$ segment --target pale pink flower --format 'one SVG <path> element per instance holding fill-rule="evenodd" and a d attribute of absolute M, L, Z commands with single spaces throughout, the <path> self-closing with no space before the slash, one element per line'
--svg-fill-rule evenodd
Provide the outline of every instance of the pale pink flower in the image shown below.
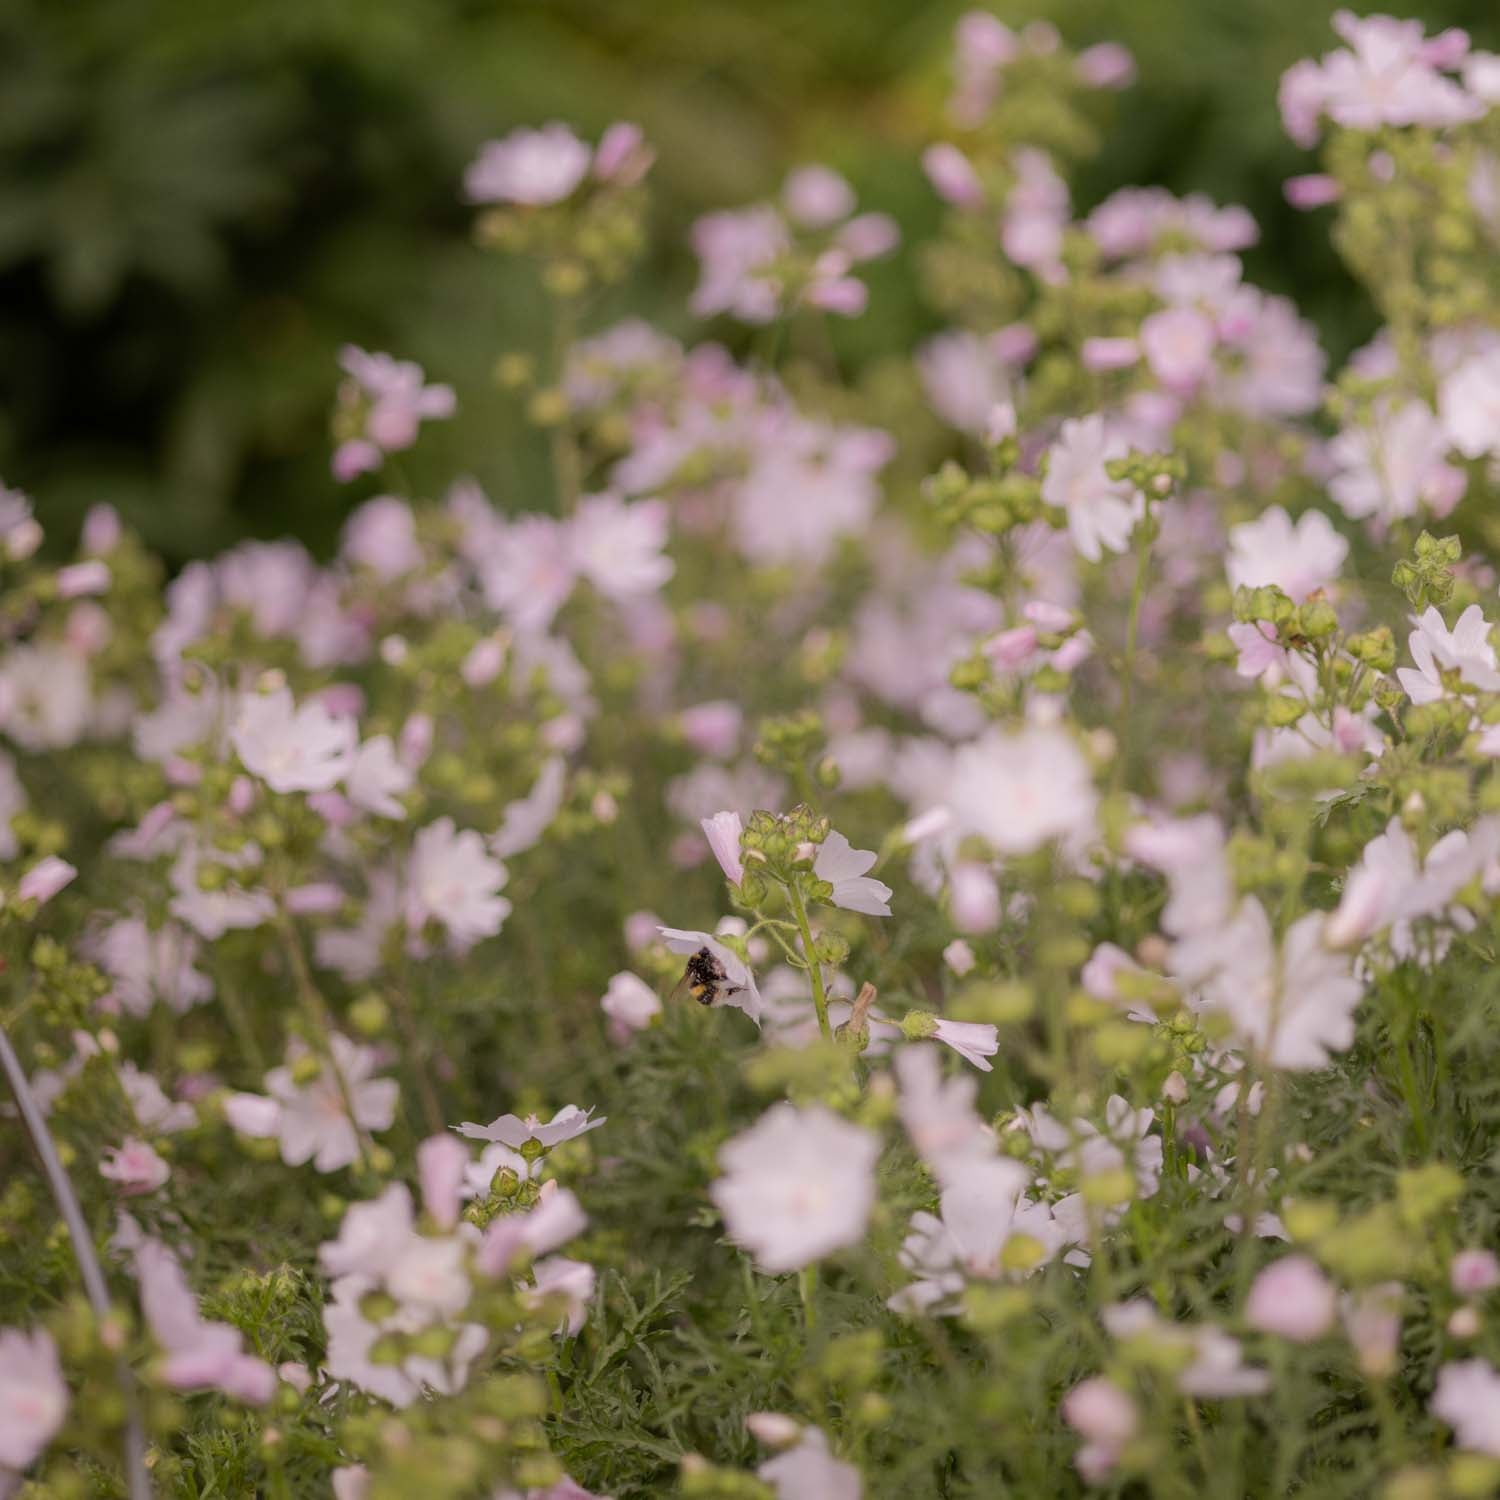
<path fill-rule="evenodd" d="M 791 240 L 782 218 L 772 206 L 763 204 L 740 210 L 724 210 L 701 217 L 692 228 L 692 245 L 700 261 L 701 277 L 691 301 L 692 312 L 702 318 L 725 312 L 747 323 L 769 323 L 778 313 L 782 287 L 771 271 L 773 264 L 791 251 Z"/>
<path fill-rule="evenodd" d="M 805 1428 L 797 1444 L 760 1465 L 756 1471 L 758 1477 L 773 1488 L 777 1500 L 860 1500 L 863 1493 L 861 1475 L 855 1467 L 833 1457 L 828 1448 L 827 1439 L 819 1428 Z"/>
<path fill-rule="evenodd" d="M 535 1114 L 523 1118 L 508 1113 L 483 1126 L 467 1121 L 457 1127 L 459 1133 L 471 1139 L 500 1143 L 516 1151 L 530 1140 L 549 1150 L 560 1143 L 571 1140 L 603 1125 L 607 1117 L 592 1118 L 592 1110 L 583 1110 L 573 1105 L 567 1105 L 558 1111 L 550 1122 L 542 1122 Z"/>
<path fill-rule="evenodd" d="M 1140 347 L 1152 372 L 1167 390 L 1180 395 L 1192 394 L 1213 372 L 1217 336 L 1214 322 L 1198 309 L 1186 306 L 1174 306 L 1152 313 L 1143 321 L 1140 331 Z"/>
<path fill-rule="evenodd" d="M 1133 56 L 1123 44 L 1116 42 L 1101 42 L 1086 48 L 1075 57 L 1075 67 L 1081 80 L 1090 87 L 1105 89 L 1120 89 L 1126 87 L 1136 79 L 1136 68 Z"/>
<path fill-rule="evenodd" d="M 814 164 L 794 169 L 788 176 L 782 188 L 782 203 L 789 217 L 802 227 L 812 229 L 827 228 L 849 217 L 854 211 L 856 202 L 853 190 L 845 178 L 826 165 Z"/>
<path fill-rule="evenodd" d="M 1238 675 L 1246 677 L 1259 677 L 1271 670 L 1285 671 L 1289 654 L 1278 642 L 1275 628 L 1264 621 L 1231 623 L 1226 630 L 1229 638 L 1239 651 L 1235 668 Z"/>
<path fill-rule="evenodd" d="M 359 435 L 342 442 L 332 458 L 335 477 L 344 482 L 380 466 L 385 453 L 405 450 L 416 441 L 421 421 L 451 418 L 456 406 L 453 388 L 442 384 L 426 385 L 423 369 L 412 361 L 398 360 L 386 353 L 369 353 L 353 345 L 346 345 L 340 350 L 339 363 L 350 378 L 339 390 L 339 405 L 359 423 Z"/>
<path fill-rule="evenodd" d="M 1328 455 L 1335 471 L 1328 481 L 1329 492 L 1348 516 L 1388 524 L 1425 508 L 1440 517 L 1449 513 L 1462 497 L 1466 481 L 1463 472 L 1445 461 L 1449 440 L 1432 411 L 1423 402 L 1411 401 L 1396 408 L 1386 401 L 1378 402 L 1369 425 L 1347 427 L 1329 444 Z"/>
<path fill-rule="evenodd" d="M 740 813 L 732 811 L 720 811 L 700 823 L 711 850 L 726 878 L 733 885 L 738 885 L 744 880 L 744 867 L 740 846 L 743 829 Z"/>
<path fill-rule="evenodd" d="M 1347 876 L 1339 905 L 1326 924 L 1325 939 L 1333 948 L 1354 946 L 1408 913 L 1422 888 L 1415 848 L 1398 818 L 1391 818 L 1384 832 L 1366 843 L 1358 863 Z"/>
<path fill-rule="evenodd" d="M 938 1217 L 921 1210 L 912 1217 L 900 1254 L 901 1263 L 916 1279 L 889 1299 L 894 1311 L 951 1314 L 970 1279 L 993 1280 L 1006 1275 L 1029 1275 L 1063 1249 L 1064 1237 L 1050 1210 L 1024 1196 L 1032 1175 L 1023 1164 L 1005 1156 L 975 1155 L 941 1160 L 937 1168 L 942 1190 Z M 1039 1252 L 1023 1272 L 1007 1273 L 1002 1258 L 1008 1244 L 1020 1235 L 1034 1241 Z"/>
<path fill-rule="evenodd" d="M 1309 210 L 1335 203 L 1342 197 L 1342 188 L 1336 179 L 1325 174 L 1303 174 L 1286 179 L 1283 185 L 1283 192 L 1287 201 L 1292 207 L 1302 210 Z"/>
<path fill-rule="evenodd" d="M 268 693 L 250 693 L 243 696 L 229 738 L 246 769 L 278 793 L 328 791 L 350 770 L 359 736 L 353 718 L 336 717 L 316 698 L 297 708 L 290 688 L 282 687 Z"/>
<path fill-rule="evenodd" d="M 1493 452 L 1500 446 L 1500 348 L 1491 348 L 1464 361 L 1442 378 L 1439 387 L 1439 410 L 1443 433 L 1465 458 L 1477 458 Z"/>
<path fill-rule="evenodd" d="M 784 1102 L 769 1109 L 753 1127 L 730 1140 L 720 1151 L 722 1174 L 709 1191 L 724 1220 L 729 1237 L 752 1253 L 762 1271 L 774 1275 L 804 1267 L 862 1238 L 874 1200 L 874 1167 L 881 1150 L 877 1136 L 816 1105 L 801 1109 Z"/>
<path fill-rule="evenodd" d="M 1432 1413 L 1454 1430 L 1456 1443 L 1461 1448 L 1500 1458 L 1500 1374 L 1484 1359 L 1448 1363 L 1439 1369 L 1431 1407 Z"/>
<path fill-rule="evenodd" d="M 202 1320 L 196 1299 L 174 1255 L 161 1243 L 147 1238 L 135 1251 L 136 1272 L 140 1287 L 142 1309 L 151 1332 L 166 1354 L 161 1376 L 170 1387 L 186 1391 L 217 1389 L 237 1400 L 259 1405 L 269 1400 L 276 1387 L 276 1373 L 265 1361 L 244 1352 L 242 1333 L 228 1324 Z"/>
<path fill-rule="evenodd" d="M 1013 732 L 993 728 L 972 744 L 961 747 L 954 757 L 945 800 L 957 830 L 978 834 L 1003 854 L 1027 853 L 1052 840 L 1081 840 L 1091 835 L 1097 798 L 1090 769 L 1071 737 L 1059 728 L 1029 727 Z"/>
<path fill-rule="evenodd" d="M 246 1136 L 277 1138 L 284 1163 L 295 1166 L 311 1161 L 316 1171 L 327 1173 L 349 1166 L 359 1157 L 361 1133 L 387 1130 L 393 1122 L 400 1089 L 396 1080 L 372 1077 L 378 1058 L 373 1049 L 358 1045 L 339 1033 L 331 1036 L 331 1059 L 324 1060 L 318 1074 L 305 1085 L 294 1081 L 292 1066 L 275 1067 L 264 1077 L 268 1096 L 245 1093 L 231 1094 L 224 1101 L 224 1115 L 233 1128 Z M 294 1043 L 287 1051 L 293 1063 L 307 1055 L 305 1047 Z"/>
<path fill-rule="evenodd" d="M 964 978 L 976 967 L 977 961 L 970 945 L 962 939 L 955 939 L 943 949 L 943 960 L 948 967 L 957 977 Z"/>
<path fill-rule="evenodd" d="M 1104 551 L 1126 552 L 1132 531 L 1144 512 L 1143 501 L 1127 482 L 1110 479 L 1105 471 L 1105 462 L 1125 456 L 1128 446 L 1123 438 L 1110 432 L 1103 417 L 1096 414 L 1064 421 L 1048 457 L 1047 472 L 1041 487 L 1045 502 L 1065 512 L 1069 531 L 1080 556 L 1097 563 Z"/>
<path fill-rule="evenodd" d="M 486 143 L 464 174 L 465 196 L 473 203 L 514 203 L 531 206 L 553 204 L 569 196 L 586 176 L 593 156 L 589 148 L 565 125 L 555 122 L 537 129 L 521 128 L 502 139 Z"/>
<path fill-rule="evenodd" d="M 576 1197 L 570 1190 L 558 1187 L 554 1180 L 542 1184 L 537 1204 L 527 1213 L 505 1215 L 492 1222 L 476 1254 L 476 1267 L 484 1276 L 506 1275 L 522 1252 L 531 1257 L 548 1254 L 575 1237 L 586 1227 L 588 1219 Z M 526 1163 L 517 1157 L 520 1167 L 516 1174 L 524 1179 Z M 491 1146 L 483 1155 L 507 1148 Z"/>
<path fill-rule="evenodd" d="M 948 885 L 949 906 L 954 924 L 961 933 L 974 934 L 994 931 L 1002 916 L 1000 890 L 993 871 L 985 864 L 972 860 L 958 860 L 950 867 Z"/>
<path fill-rule="evenodd" d="M 10 1477 L 3 1471 L 20 1472 L 31 1465 L 62 1426 L 70 1400 L 53 1338 L 43 1330 L 24 1331 L 9 1327 L 0 1331 L 0 1492 Z"/>
<path fill-rule="evenodd" d="M 601 1007 L 611 1023 L 611 1035 L 618 1040 L 649 1026 L 661 1012 L 661 1002 L 655 991 L 631 971 L 621 971 L 611 977 L 606 992 L 601 1000 Z"/>
<path fill-rule="evenodd" d="M 592 1299 L 596 1278 L 594 1268 L 586 1263 L 560 1256 L 553 1256 L 536 1262 L 533 1271 L 533 1286 L 522 1290 L 523 1301 L 534 1307 L 544 1302 L 561 1301 L 565 1309 L 564 1328 L 568 1336 L 576 1336 L 585 1322 L 588 1302 Z"/>
<path fill-rule="evenodd" d="M 1136 1436 L 1140 1420 L 1138 1408 L 1132 1398 L 1105 1376 L 1093 1376 L 1073 1387 L 1063 1401 L 1061 1411 L 1064 1420 L 1086 1440 L 1075 1456 L 1075 1464 L 1085 1481 L 1092 1484 L 1102 1483 L 1117 1464 L 1124 1448 Z"/>
<path fill-rule="evenodd" d="M 340 553 L 348 561 L 370 569 L 377 577 L 387 580 L 398 578 L 422 568 L 424 556 L 417 538 L 415 520 L 411 507 L 406 501 L 392 496 L 379 496 L 362 504 L 351 513 L 343 528 Z"/>
<path fill-rule="evenodd" d="M 1247 897 L 1226 927 L 1209 929 L 1174 946 L 1173 966 L 1187 977 L 1206 974 L 1193 1005 L 1227 1015 L 1241 1044 L 1256 1047 L 1271 1065 L 1290 1070 L 1315 1070 L 1327 1065 L 1333 1053 L 1345 1051 L 1354 1040 L 1354 1012 L 1363 996 L 1363 986 L 1351 971 L 1347 957 L 1333 950 L 1326 941 L 1326 915 L 1313 911 L 1294 922 L 1278 946 L 1261 902 Z"/>
<path fill-rule="evenodd" d="M 595 179 L 623 188 L 633 186 L 644 177 L 655 160 L 656 151 L 646 142 L 642 128 L 633 122 L 619 121 L 608 126 L 601 136 L 595 152 L 592 171 Z"/>
<path fill-rule="evenodd" d="M 1340 1297 L 1340 1317 L 1362 1373 L 1374 1379 L 1386 1379 L 1395 1372 L 1400 1339 L 1402 1295 L 1401 1283 L 1392 1281 L 1378 1284 Z"/>
<path fill-rule="evenodd" d="M 988 1059 L 998 1051 L 998 1030 L 993 1024 L 958 1021 L 937 1017 L 930 1036 L 949 1047 L 982 1072 L 993 1071 Z"/>
<path fill-rule="evenodd" d="M 1337 1311 L 1337 1290 L 1309 1256 L 1290 1254 L 1260 1271 L 1251 1287 L 1246 1306 L 1246 1319 L 1251 1327 L 1301 1344 L 1319 1339 L 1333 1327 Z"/>
<path fill-rule="evenodd" d="M 561 756 L 552 756 L 544 763 L 528 794 L 505 805 L 500 828 L 489 839 L 490 853 L 506 859 L 536 846 L 552 824 L 562 806 L 566 784 L 566 763 Z"/>
<path fill-rule="evenodd" d="M 994 1135 L 975 1113 L 976 1080 L 967 1074 L 944 1080 L 938 1048 L 920 1044 L 900 1049 L 893 1064 L 899 1087 L 898 1113 L 917 1153 L 942 1177 L 970 1159 L 987 1158 L 994 1153 Z"/>
<path fill-rule="evenodd" d="M 684 740 L 699 753 L 721 759 L 731 756 L 737 748 L 745 714 L 740 705 L 732 700 L 721 699 L 700 703 L 680 711 L 678 721 Z"/>
<path fill-rule="evenodd" d="M 1349 544 L 1322 511 L 1307 510 L 1294 522 L 1282 506 L 1270 506 L 1255 520 L 1232 527 L 1228 534 L 1229 551 L 1225 567 L 1231 587 L 1277 586 L 1297 603 L 1336 580 L 1348 553 Z"/>
<path fill-rule="evenodd" d="M 578 575 L 571 530 L 564 524 L 543 515 L 526 515 L 509 524 L 498 523 L 476 565 L 486 602 L 519 631 L 544 632 L 573 589 Z"/>
<path fill-rule="evenodd" d="M 1490 1291 L 1500 1284 L 1500 1261 L 1490 1250 L 1470 1249 L 1456 1253 L 1450 1263 L 1449 1272 L 1450 1284 L 1455 1292 L 1463 1296 L 1472 1296 Z"/>
<path fill-rule="evenodd" d="M 866 874 L 879 857 L 874 851 L 854 850 L 845 836 L 831 830 L 820 847 L 813 868 L 815 877 L 832 885 L 831 901 L 835 906 L 869 915 L 890 916 L 891 888 Z"/>
<path fill-rule="evenodd" d="M 574 569 L 609 599 L 621 601 L 655 593 L 674 574 L 675 564 L 662 553 L 668 538 L 669 512 L 662 500 L 643 500 L 629 505 L 618 496 L 609 493 L 583 497 L 571 522 L 569 540 Z"/>
<path fill-rule="evenodd" d="M 962 208 L 977 208 L 984 203 L 984 190 L 981 180 L 967 157 L 958 147 L 946 142 L 930 145 L 922 155 L 922 167 L 934 190 L 946 202 Z"/>
<path fill-rule="evenodd" d="M 94 709 L 93 691 L 87 661 L 64 646 L 49 642 L 9 644 L 0 665 L 0 730 L 23 749 L 36 753 L 65 748 L 78 742 L 88 732 Z"/>
<path fill-rule="evenodd" d="M 389 735 L 377 735 L 359 744 L 345 778 L 345 787 L 350 801 L 359 807 L 385 818 L 400 819 L 406 816 L 406 808 L 398 799 L 415 785 L 415 772 L 399 759 L 394 745 Z"/>
<path fill-rule="evenodd" d="M 1436 606 L 1429 606 L 1415 622 L 1417 628 L 1408 636 L 1408 644 L 1416 669 L 1398 668 L 1396 675 L 1413 703 L 1430 703 L 1447 695 L 1441 674 L 1455 671 L 1463 683 L 1485 692 L 1500 690 L 1500 670 L 1489 637 L 1490 626 L 1479 605 L 1473 604 L 1464 610 L 1450 632 Z"/>
<path fill-rule="evenodd" d="M 1119 337 L 1091 337 L 1084 340 L 1080 350 L 1080 359 L 1085 369 L 1097 373 L 1106 373 L 1129 368 L 1139 363 L 1142 353 L 1142 345 L 1135 338 Z"/>
<path fill-rule="evenodd" d="M 1379 15 L 1359 17 L 1344 9 L 1335 13 L 1332 25 L 1349 46 L 1325 56 L 1322 66 L 1322 109 L 1337 124 L 1356 130 L 1375 130 L 1382 125 L 1444 127 L 1476 119 L 1484 113 L 1484 106 L 1435 70 L 1420 23 Z"/>
<path fill-rule="evenodd" d="M 115 1184 L 119 1191 L 126 1196 L 144 1195 L 163 1187 L 170 1177 L 170 1166 L 148 1143 L 129 1137 L 118 1147 L 104 1153 L 99 1166 L 100 1175 Z"/>
<path fill-rule="evenodd" d="M 407 872 L 405 907 L 408 926 L 415 932 L 431 921 L 445 927 L 454 946 L 462 949 L 499 932 L 512 904 L 498 893 L 509 879 L 505 865 L 486 854 L 482 836 L 474 830 L 457 830 L 452 819 L 444 816 L 423 828 L 415 837 Z"/>
<path fill-rule="evenodd" d="M 951 427 L 977 436 L 983 434 L 995 408 L 1011 400 L 1014 393 L 1010 363 L 999 352 L 994 335 L 986 339 L 966 331 L 951 331 L 934 336 L 917 350 L 916 367 L 928 400 L 939 417 Z"/>
<path fill-rule="evenodd" d="M 40 906 L 47 904 L 52 898 L 73 881 L 78 873 L 76 867 L 56 855 L 48 855 L 32 866 L 21 878 L 17 887 L 17 897 L 22 901 L 34 901 Z"/>

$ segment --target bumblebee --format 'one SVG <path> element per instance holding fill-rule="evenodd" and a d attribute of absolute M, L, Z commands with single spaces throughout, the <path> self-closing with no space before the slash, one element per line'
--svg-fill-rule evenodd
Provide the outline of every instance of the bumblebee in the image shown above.
<path fill-rule="evenodd" d="M 701 1005 L 710 1006 L 721 998 L 727 998 L 743 991 L 744 986 L 729 984 L 726 971 L 722 963 L 705 945 L 689 957 L 683 977 L 677 988 L 685 988 Z"/>

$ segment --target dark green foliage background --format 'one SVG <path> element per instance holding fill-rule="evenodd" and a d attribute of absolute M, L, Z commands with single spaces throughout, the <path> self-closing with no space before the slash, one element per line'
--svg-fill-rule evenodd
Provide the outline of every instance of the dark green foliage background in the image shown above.
<path fill-rule="evenodd" d="M 521 273 L 472 251 L 456 183 L 477 142 L 522 123 L 562 117 L 591 134 L 615 117 L 639 119 L 658 146 L 654 257 L 620 300 L 675 329 L 693 272 L 684 233 L 700 211 L 772 191 L 788 166 L 817 157 L 853 177 L 866 204 L 896 213 L 914 244 L 934 222 L 937 208 L 915 165 L 944 82 L 951 28 L 964 0 L 317 0 L 0 0 L 0 475 L 37 495 L 48 529 L 63 536 L 90 502 L 110 499 L 175 563 L 251 535 L 296 534 L 321 551 L 359 492 L 340 491 L 327 475 L 326 421 L 336 348 L 345 338 L 411 355 L 461 388 L 463 416 L 425 440 L 412 471 L 418 485 L 472 469 L 503 505 L 545 507 L 545 472 L 529 436 L 485 379 L 498 350 L 537 343 L 539 304 Z M 1264 228 L 1249 274 L 1297 297 L 1340 354 L 1372 327 L 1371 312 L 1339 268 L 1323 231 L 1283 205 L 1280 180 L 1313 164 L 1282 138 L 1273 100 L 1281 69 L 1330 45 L 1330 0 L 1002 0 L 1007 21 L 1050 16 L 1074 45 L 1118 37 L 1137 54 L 1142 80 L 1115 102 L 1104 150 L 1078 181 L 1081 208 L 1121 183 L 1156 182 L 1248 204 Z M 870 316 L 837 332 L 846 361 L 906 348 L 930 323 L 905 256 L 878 269 Z M 1467 25 L 1479 46 L 1500 47 L 1493 0 L 1429 0 L 1403 7 L 1430 26 Z"/>

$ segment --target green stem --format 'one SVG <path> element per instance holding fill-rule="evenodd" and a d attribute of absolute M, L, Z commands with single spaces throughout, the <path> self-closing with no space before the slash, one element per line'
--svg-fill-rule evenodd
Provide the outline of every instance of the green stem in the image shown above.
<path fill-rule="evenodd" d="M 810 978 L 815 1008 L 821 1036 L 826 1040 L 833 1039 L 828 1014 L 828 1003 L 820 965 L 816 958 L 811 930 L 801 890 L 795 880 L 786 887 L 789 905 L 796 921 L 802 944 L 804 958 Z"/>
<path fill-rule="evenodd" d="M 1122 672 L 1121 711 L 1119 742 L 1112 777 L 1112 793 L 1122 791 L 1129 757 L 1133 699 L 1134 664 L 1138 642 L 1140 611 L 1149 572 L 1152 533 L 1148 522 L 1137 527 L 1137 564 L 1130 601 Z"/>
<path fill-rule="evenodd" d="M 805 1330 L 810 1333 L 815 1330 L 817 1322 L 815 1303 L 815 1296 L 817 1284 L 817 1266 L 807 1266 L 798 1272 L 798 1287 L 804 1315 Z"/>

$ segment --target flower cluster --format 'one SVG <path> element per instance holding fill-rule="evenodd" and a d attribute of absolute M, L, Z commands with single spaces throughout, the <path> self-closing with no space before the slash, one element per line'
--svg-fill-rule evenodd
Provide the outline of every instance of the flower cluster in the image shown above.
<path fill-rule="evenodd" d="M 554 327 L 545 347 L 496 350 L 495 383 L 550 494 L 487 494 L 469 477 L 413 494 L 399 460 L 459 398 L 407 360 L 345 348 L 334 403 L 334 473 L 358 494 L 332 557 L 261 541 L 164 573 L 105 505 L 72 537 L 46 535 L 27 497 L 0 489 L 0 1046 L 10 1143 L 0 1141 L 0 1493 L 571 1500 L 837 1500 L 935 1494 L 1298 1494 L 1414 1500 L 1500 1491 L 1500 1095 L 1500 606 L 1493 505 L 1500 482 L 1500 64 L 1459 32 L 1339 12 L 1336 47 L 1282 80 L 1282 121 L 1322 167 L 1287 184 L 1296 205 L 1333 213 L 1336 247 L 1370 292 L 1382 327 L 1335 375 L 1294 304 L 1247 279 L 1250 215 L 1207 198 L 1125 187 L 1081 213 L 1069 184 L 1134 70 L 1126 52 L 972 12 L 959 22 L 947 103 L 910 102 L 939 228 L 918 251 L 831 165 L 794 169 L 775 201 L 708 214 L 690 234 L 702 266 L 691 312 L 765 330 L 733 349 L 595 315 L 644 250 L 653 148 L 627 123 L 591 145 L 557 122 L 488 143 L 463 178 L 477 246 L 533 280 Z M 882 283 L 861 266 L 916 278 L 941 330 L 849 380 L 826 320 L 859 318 Z"/>

